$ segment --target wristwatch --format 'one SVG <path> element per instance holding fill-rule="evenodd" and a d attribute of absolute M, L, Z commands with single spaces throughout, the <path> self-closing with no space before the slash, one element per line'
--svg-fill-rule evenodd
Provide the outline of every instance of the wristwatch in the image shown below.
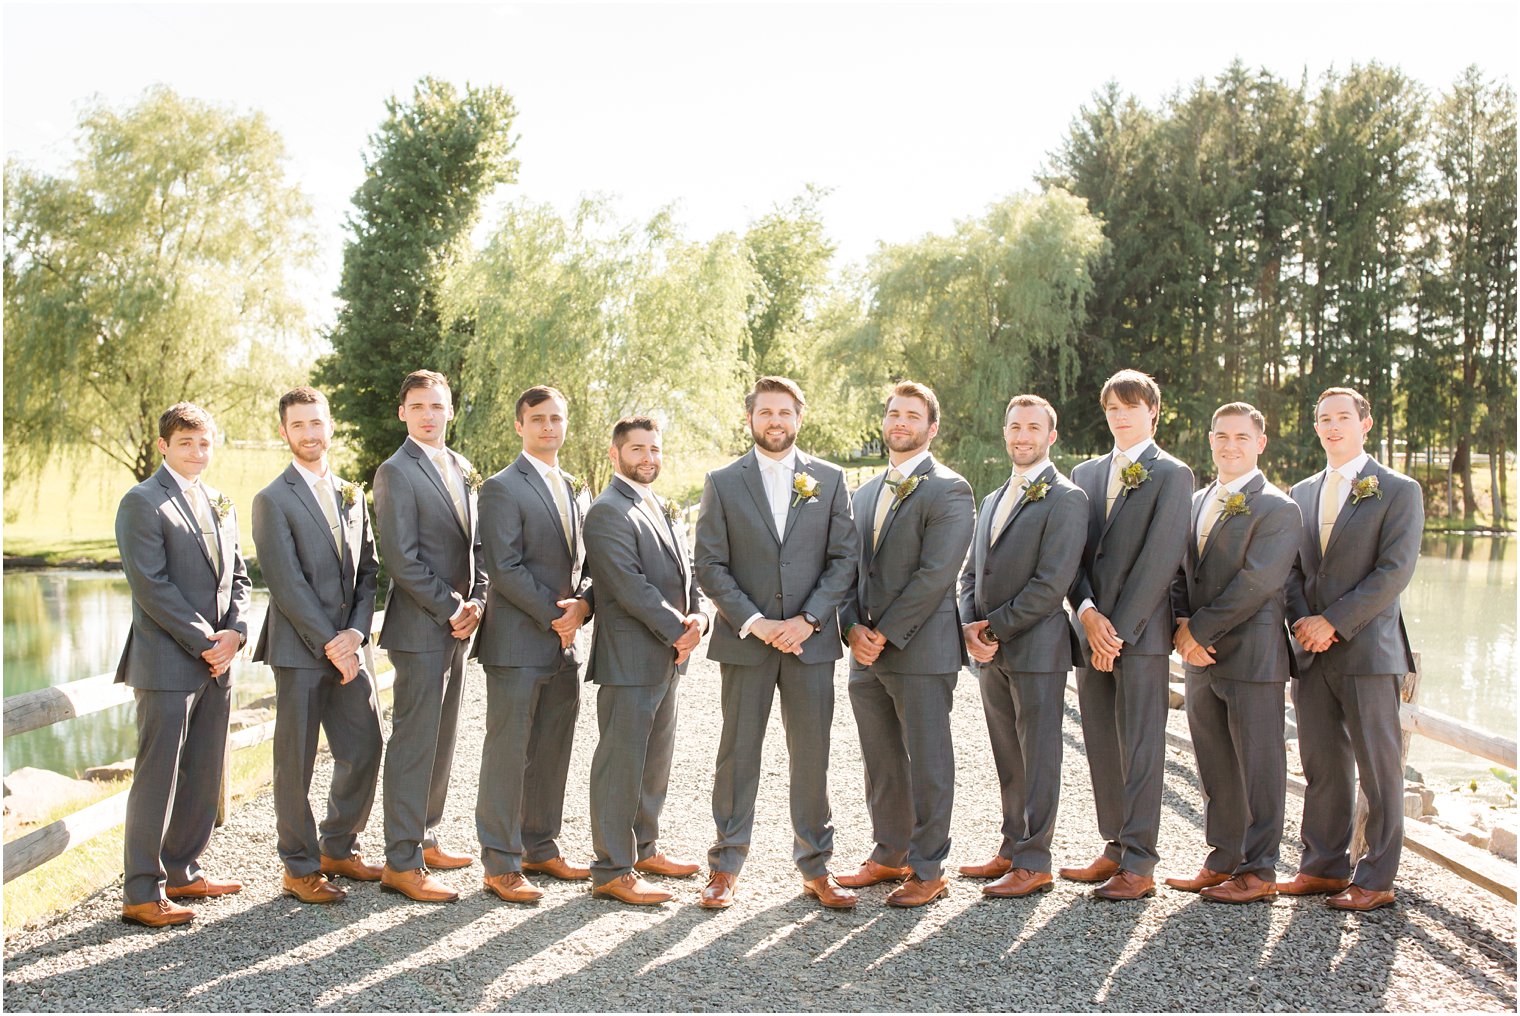
<path fill-rule="evenodd" d="M 983 628 L 980 633 L 982 641 L 992 644 L 998 644 L 1000 640 L 995 631 L 993 631 L 989 625 Z"/>
<path fill-rule="evenodd" d="M 821 631 L 822 622 L 809 612 L 803 611 L 799 615 L 811 625 L 815 632 Z"/>

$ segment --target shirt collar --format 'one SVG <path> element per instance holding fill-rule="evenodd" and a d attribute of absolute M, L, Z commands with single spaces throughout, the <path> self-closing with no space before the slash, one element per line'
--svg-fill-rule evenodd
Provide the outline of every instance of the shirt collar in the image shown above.
<path fill-rule="evenodd" d="M 164 467 L 177 482 L 182 492 L 187 491 L 199 485 L 199 479 L 190 479 L 184 476 L 165 464 Z"/>
<path fill-rule="evenodd" d="M 324 479 L 328 481 L 329 485 L 337 488 L 330 468 L 325 476 L 319 476 L 294 459 L 292 463 L 309 488 L 315 492 L 316 485 Z"/>
<path fill-rule="evenodd" d="M 654 499 L 654 494 L 651 487 L 628 478 L 620 473 L 614 475 L 613 479 L 626 485 L 633 494 L 637 497 L 649 499 Z"/>
<path fill-rule="evenodd" d="M 796 449 L 793 445 L 782 459 L 776 460 L 765 454 L 757 448 L 755 454 L 762 467 L 766 469 L 784 469 L 789 476 L 797 471 Z"/>
<path fill-rule="evenodd" d="M 548 465 L 538 458 L 525 452 L 523 452 L 523 458 L 533 465 L 541 477 L 547 481 L 550 474 L 560 474 L 561 470 L 557 467 Z"/>
<path fill-rule="evenodd" d="M 1116 445 L 1114 451 L 1114 455 L 1123 454 L 1132 463 L 1137 462 L 1144 454 L 1148 447 L 1154 445 L 1154 438 L 1147 437 L 1134 445 L 1128 449 L 1119 449 Z"/>
<path fill-rule="evenodd" d="M 1022 476 L 1028 478 L 1031 483 L 1046 470 L 1050 467 L 1051 461 L 1048 456 L 1043 458 L 1026 470 L 1021 471 L 1017 466 L 1012 467 L 1010 474 L 1010 483 L 1015 476 Z"/>
<path fill-rule="evenodd" d="M 1345 480 L 1354 482 L 1366 466 L 1370 456 L 1365 451 L 1338 469 L 1332 470 L 1340 473 Z M 1327 465 L 1326 475 L 1333 469 Z"/>
<path fill-rule="evenodd" d="M 1227 484 L 1219 484 L 1216 478 L 1215 485 L 1232 494 L 1240 493 L 1255 477 L 1262 475 L 1259 468 L 1254 468 L 1243 476 Z"/>
<path fill-rule="evenodd" d="M 918 468 L 930 455 L 930 450 L 926 448 L 898 466 L 888 466 L 889 470 L 895 467 L 904 478 L 914 475 Z"/>
<path fill-rule="evenodd" d="M 429 461 L 436 461 L 435 457 L 439 453 L 440 449 L 435 449 L 418 441 L 409 434 L 407 440 L 410 441 L 418 447 Z M 441 451 L 448 452 L 446 445 Z"/>

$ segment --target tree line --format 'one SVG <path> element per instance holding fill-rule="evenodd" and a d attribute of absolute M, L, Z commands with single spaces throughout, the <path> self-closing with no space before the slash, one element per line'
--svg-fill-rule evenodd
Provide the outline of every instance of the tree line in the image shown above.
<path fill-rule="evenodd" d="M 827 191 L 811 188 L 735 232 L 695 240 L 669 209 L 631 222 L 608 200 L 589 197 L 567 215 L 528 200 L 508 200 L 473 244 L 488 196 L 516 180 L 514 99 L 503 89 L 426 79 L 385 105 L 349 215 L 337 320 L 323 336 L 332 349 L 310 369 L 292 279 L 309 265 L 309 206 L 281 172 L 282 144 L 260 115 L 223 110 L 156 88 L 128 111 L 87 110 L 78 161 L 58 176 L 7 162 L 5 221 L 6 482 L 25 475 L 55 449 L 93 443 L 141 476 L 153 466 L 151 421 L 163 405 L 188 397 L 262 435 L 262 408 L 307 373 L 328 392 L 364 479 L 400 440 L 394 390 L 405 371 L 426 365 L 452 377 L 459 411 L 452 440 L 474 459 L 499 468 L 516 452 L 511 412 L 517 391 L 550 382 L 568 393 L 577 423 L 564 454 L 570 468 L 600 483 L 608 473 L 602 424 L 634 410 L 663 413 L 673 453 L 731 453 L 744 444 L 739 400 L 755 374 L 793 376 L 809 395 L 805 444 L 837 458 L 873 440 L 885 385 L 912 376 L 939 389 L 944 417 L 937 452 L 984 490 L 1005 472 L 998 409 L 1017 390 L 1038 390 L 1059 406 L 1064 456 L 1100 452 L 1107 441 L 1095 393 L 1114 368 L 1137 365 L 1158 377 L 1166 394 L 1160 440 L 1207 473 L 1206 421 L 1218 402 L 1244 397 L 1264 409 L 1273 435 L 1263 465 L 1278 480 L 1308 471 L 1318 459 L 1310 417 L 1315 393 L 1334 382 L 1361 386 L 1379 408 L 1377 438 L 1406 472 L 1431 450 L 1449 449 L 1461 516 L 1480 516 L 1471 456 L 1501 464 L 1515 433 L 1515 118 L 1513 88 L 1472 68 L 1437 96 L 1393 68 L 1372 64 L 1295 83 L 1236 64 L 1149 107 L 1111 83 L 1080 108 L 1037 179 L 940 234 L 882 247 L 864 266 L 837 266 L 821 208 Z M 1503 523 L 1504 469 L 1496 468 L 1494 522 Z"/>

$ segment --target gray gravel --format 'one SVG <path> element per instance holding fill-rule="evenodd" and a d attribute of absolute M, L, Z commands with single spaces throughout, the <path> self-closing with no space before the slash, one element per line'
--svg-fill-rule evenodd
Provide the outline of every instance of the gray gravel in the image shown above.
<path fill-rule="evenodd" d="M 308 908 L 281 894 L 269 793 L 245 804 L 215 836 L 203 861 L 209 872 L 243 877 L 243 893 L 196 905 L 197 920 L 186 928 L 152 931 L 119 922 L 120 882 L 45 925 L 12 936 L 4 950 L 4 1007 L 8 1010 L 454 1011 L 459 1010 L 649 1011 L 1264 1010 L 1320 1011 L 1509 1010 L 1516 1008 L 1515 908 L 1406 851 L 1395 907 L 1362 917 L 1329 911 L 1317 897 L 1235 909 L 1164 889 L 1140 904 L 1105 904 L 1070 882 L 1034 899 L 996 902 L 979 896 L 980 881 L 952 879 L 950 898 L 911 912 L 885 907 L 886 886 L 867 888 L 854 912 L 827 912 L 803 897 L 790 857 L 786 759 L 778 709 L 772 716 L 752 850 L 733 910 L 708 913 L 695 905 L 703 877 L 666 881 L 678 899 L 658 909 L 591 900 L 586 885 L 537 880 L 548 896 L 537 906 L 504 905 L 483 891 L 479 866 L 442 875 L 465 893 L 455 905 L 425 905 L 352 882 L 347 902 Z M 713 830 L 708 797 L 720 724 L 718 671 L 701 652 L 683 684 L 678 741 L 663 843 L 672 856 L 702 861 Z M 976 682 L 962 673 L 953 718 L 959 768 L 951 863 L 982 861 L 995 850 L 1001 814 Z M 849 872 L 870 850 L 859 750 L 839 665 L 831 779 L 837 832 L 834 871 Z M 1162 832 L 1163 872 L 1195 871 L 1204 854 L 1200 800 L 1191 755 L 1169 748 Z M 443 840 L 450 847 L 476 849 L 473 816 L 484 715 L 483 675 L 472 664 Z M 1099 848 L 1074 696 L 1068 695 L 1064 795 L 1055 848 L 1058 863 L 1086 863 Z M 586 777 L 595 740 L 594 690 L 587 685 L 579 722 L 562 844 L 570 858 L 590 858 Z M 1290 796 L 1283 871 L 1295 871 L 1299 800 Z M 369 855 L 381 854 L 379 803 L 369 830 Z M 331 771 L 326 755 L 319 761 L 317 800 Z"/>

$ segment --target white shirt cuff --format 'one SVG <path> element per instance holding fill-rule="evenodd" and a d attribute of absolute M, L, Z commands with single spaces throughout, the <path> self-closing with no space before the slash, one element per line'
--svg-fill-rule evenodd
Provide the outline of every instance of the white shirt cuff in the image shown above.
<path fill-rule="evenodd" d="M 758 612 L 749 617 L 738 632 L 738 637 L 742 639 L 748 636 L 753 624 L 764 617 Z"/>
<path fill-rule="evenodd" d="M 1077 610 L 1077 617 L 1079 622 L 1086 611 L 1090 609 L 1095 609 L 1095 603 L 1089 598 L 1082 601 Z"/>
<path fill-rule="evenodd" d="M 464 612 L 467 601 L 461 603 L 459 607 L 450 615 L 449 622 L 451 625 L 461 617 Z"/>

